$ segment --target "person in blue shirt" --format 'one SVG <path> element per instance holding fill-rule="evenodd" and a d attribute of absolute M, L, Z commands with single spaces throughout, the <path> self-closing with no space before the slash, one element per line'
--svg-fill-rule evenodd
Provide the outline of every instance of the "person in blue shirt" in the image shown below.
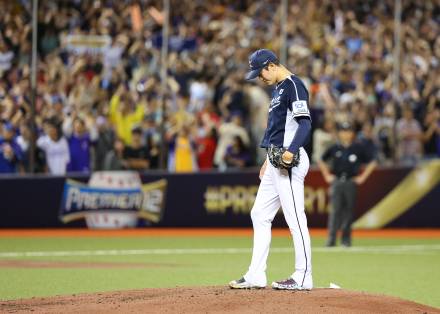
<path fill-rule="evenodd" d="M 69 136 L 69 132 L 65 130 L 67 137 L 69 147 L 70 157 L 70 161 L 67 167 L 67 172 L 90 172 L 91 168 L 91 156 L 92 142 L 94 138 L 87 129 L 84 120 L 78 117 L 73 120 L 73 133 Z"/>
<path fill-rule="evenodd" d="M 12 124 L 8 122 L 4 122 L 2 126 L 2 130 L 0 138 L 0 173 L 18 173 L 20 169 L 20 163 L 23 157 L 20 147 L 16 141 L 15 136 L 15 130 Z"/>
<path fill-rule="evenodd" d="M 227 147 L 226 152 L 224 158 L 226 166 L 229 169 L 239 168 L 243 168 L 249 165 L 250 161 L 250 155 L 247 147 L 244 143 L 240 136 L 235 135 L 233 139 L 233 143 Z"/>

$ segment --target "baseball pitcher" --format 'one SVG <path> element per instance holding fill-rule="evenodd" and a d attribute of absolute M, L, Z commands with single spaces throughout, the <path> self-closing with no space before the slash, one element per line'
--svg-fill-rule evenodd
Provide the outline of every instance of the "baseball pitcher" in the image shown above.
<path fill-rule="evenodd" d="M 309 168 L 309 159 L 303 147 L 308 139 L 311 128 L 311 120 L 308 105 L 308 92 L 302 81 L 279 62 L 277 57 L 271 50 L 261 49 L 252 53 L 249 60 L 250 70 L 245 78 L 249 80 L 258 78 L 268 85 L 275 85 L 270 102 L 267 128 L 260 147 L 267 148 L 267 158 L 260 171 L 260 177 L 261 181 L 251 213 L 254 232 L 252 261 L 247 272 L 241 279 L 230 281 L 229 286 L 235 289 L 263 288 L 267 285 L 266 266 L 271 240 L 271 231 L 272 221 L 279 208 L 281 207 L 293 238 L 295 253 L 295 268 L 293 272 L 287 279 L 273 282 L 271 288 L 285 290 L 309 290 L 313 288 L 310 240 L 304 206 L 304 180 Z"/>

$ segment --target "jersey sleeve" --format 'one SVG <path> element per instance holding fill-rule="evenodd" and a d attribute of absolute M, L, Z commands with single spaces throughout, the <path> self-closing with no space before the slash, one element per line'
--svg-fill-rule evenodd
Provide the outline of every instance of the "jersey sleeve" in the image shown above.
<path fill-rule="evenodd" d="M 310 113 L 308 105 L 308 93 L 304 85 L 300 82 L 296 82 L 292 78 L 292 88 L 289 89 L 289 110 L 291 110 L 293 118 L 302 117 L 308 117 L 310 120 Z"/>

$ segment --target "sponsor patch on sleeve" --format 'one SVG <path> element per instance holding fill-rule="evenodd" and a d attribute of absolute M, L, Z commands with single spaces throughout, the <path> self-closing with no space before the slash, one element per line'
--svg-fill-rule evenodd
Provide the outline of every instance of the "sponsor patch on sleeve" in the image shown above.
<path fill-rule="evenodd" d="M 304 100 L 300 100 L 292 102 L 292 114 L 294 117 L 297 116 L 310 116 L 310 113 L 307 104 L 308 103 Z"/>

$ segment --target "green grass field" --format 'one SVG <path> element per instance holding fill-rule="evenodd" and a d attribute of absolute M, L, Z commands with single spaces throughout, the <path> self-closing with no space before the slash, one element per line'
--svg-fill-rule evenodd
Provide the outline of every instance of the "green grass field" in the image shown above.
<path fill-rule="evenodd" d="M 152 237 L 98 238 L 0 238 L 0 279 L 0 299 L 5 300 L 40 296 L 63 295 L 76 293 L 161 287 L 218 285 L 225 285 L 231 280 L 240 277 L 247 269 L 251 255 L 250 249 L 252 242 L 251 237 Z M 440 239 L 371 239 L 365 238 L 355 239 L 355 247 L 348 249 L 324 249 L 324 238 L 316 237 L 312 239 L 313 245 L 313 274 L 315 287 L 328 287 L 331 281 L 345 289 L 373 292 L 396 296 L 440 308 Z M 275 237 L 272 241 L 272 250 L 268 263 L 268 282 L 289 276 L 293 269 L 293 250 L 289 249 L 291 242 L 289 237 Z M 137 263 L 137 267 L 113 267 L 97 268 L 77 267 L 47 268 L 36 267 L 20 268 L 5 263 L 18 260 L 31 261 Z M 147 263 L 146 267 L 139 267 L 138 263 Z"/>

